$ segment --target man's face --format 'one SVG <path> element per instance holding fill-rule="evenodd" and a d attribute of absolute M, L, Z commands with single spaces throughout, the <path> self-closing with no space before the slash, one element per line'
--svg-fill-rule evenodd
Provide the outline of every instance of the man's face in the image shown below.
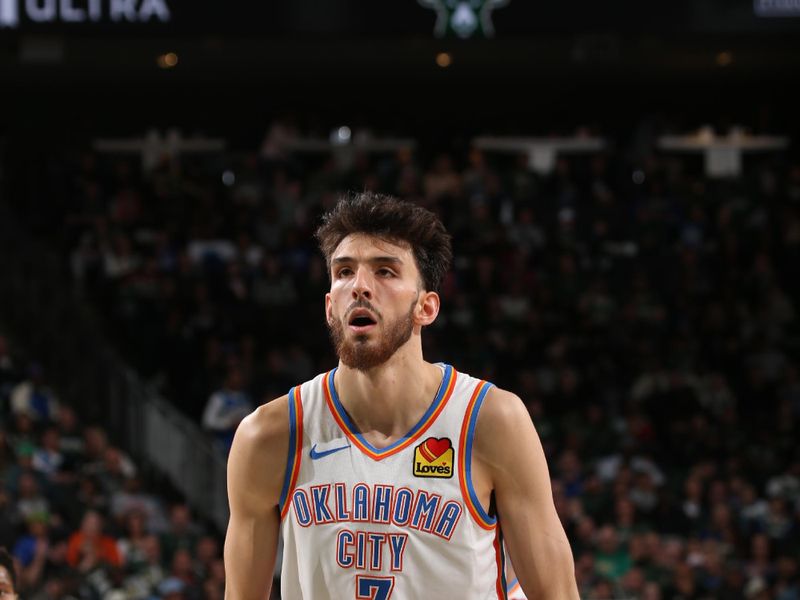
<path fill-rule="evenodd" d="M 412 251 L 408 248 L 363 234 L 354 234 L 344 238 L 331 257 L 331 290 L 326 296 L 326 317 L 333 342 L 340 360 L 348 367 L 365 371 L 384 363 L 409 340 L 417 323 L 415 319 L 421 292 L 420 276 Z"/>

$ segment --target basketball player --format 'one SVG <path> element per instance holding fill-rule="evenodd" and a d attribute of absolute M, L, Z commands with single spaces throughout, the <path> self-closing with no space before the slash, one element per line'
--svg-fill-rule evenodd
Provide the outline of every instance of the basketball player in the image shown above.
<path fill-rule="evenodd" d="M 420 333 L 437 318 L 441 302 L 437 292 L 451 260 L 450 237 L 436 216 L 424 208 L 366 192 L 343 199 L 325 217 L 317 236 L 329 267 L 331 286 L 325 297 L 325 315 L 339 358 L 338 367 L 292 389 L 288 394 L 257 409 L 243 421 L 236 434 L 229 460 L 228 489 L 231 512 L 225 547 L 228 599 L 268 598 L 280 529 L 284 542 L 281 589 L 283 600 L 372 599 L 412 600 L 448 598 L 483 600 L 506 597 L 503 544 L 509 549 L 521 587 L 530 599 L 578 599 L 571 550 L 553 504 L 548 470 L 541 445 L 524 405 L 517 396 L 444 365 L 424 361 Z"/>

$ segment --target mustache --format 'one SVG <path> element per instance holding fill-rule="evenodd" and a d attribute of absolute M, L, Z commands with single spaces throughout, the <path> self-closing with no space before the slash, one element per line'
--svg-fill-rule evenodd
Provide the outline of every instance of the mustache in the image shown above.
<path fill-rule="evenodd" d="M 368 301 L 364 299 L 360 299 L 353 302 L 348 308 L 345 314 L 345 320 L 355 309 L 363 308 L 369 310 L 374 314 L 380 319 L 382 319 L 382 314 Z"/>

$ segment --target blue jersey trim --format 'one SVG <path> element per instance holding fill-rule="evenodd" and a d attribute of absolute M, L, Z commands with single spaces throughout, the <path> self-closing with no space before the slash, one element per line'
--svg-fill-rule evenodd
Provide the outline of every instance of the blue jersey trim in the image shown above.
<path fill-rule="evenodd" d="M 290 437 L 289 438 L 289 450 L 283 485 L 279 502 L 279 508 L 282 510 L 286 502 L 292 477 L 296 448 L 297 424 L 295 388 L 290 389 L 288 401 Z"/>
<path fill-rule="evenodd" d="M 390 445 L 384 448 L 377 448 L 370 444 L 357 429 L 350 419 L 347 413 L 341 403 L 336 389 L 334 383 L 334 376 L 338 367 L 333 369 L 329 374 L 329 387 L 334 406 L 337 412 L 351 433 L 367 448 L 372 452 L 379 455 L 387 453 L 403 443 L 408 439 L 413 437 L 427 422 L 430 417 L 436 410 L 442 401 L 447 390 L 453 373 L 453 368 L 449 365 L 444 365 L 444 374 L 438 390 L 433 402 L 425 413 L 410 431 Z"/>
<path fill-rule="evenodd" d="M 503 593 L 504 600 L 508 600 L 508 594 L 513 584 L 509 586 L 506 576 L 506 558 L 504 538 L 502 532 L 502 528 L 498 526 L 498 532 L 501 560 L 501 571 L 500 575 L 501 581 L 501 586 Z M 516 577 L 513 581 L 516 582 Z"/>
<path fill-rule="evenodd" d="M 475 491 L 472 482 L 472 463 L 471 458 L 473 441 L 478 414 L 483 401 L 487 393 L 494 385 L 489 383 L 483 387 L 476 400 L 469 416 L 469 425 L 467 433 L 465 456 L 466 485 L 470 496 L 471 501 L 481 517 L 490 525 L 496 523 L 497 519 L 489 516 L 481 504 Z"/>

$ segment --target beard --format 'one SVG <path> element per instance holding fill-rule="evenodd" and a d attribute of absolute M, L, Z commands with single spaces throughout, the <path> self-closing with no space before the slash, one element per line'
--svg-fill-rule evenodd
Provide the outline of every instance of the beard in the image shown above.
<path fill-rule="evenodd" d="M 410 339 L 413 331 L 413 321 L 412 317 L 417 298 L 412 303 L 407 313 L 399 317 L 393 322 L 386 325 L 385 330 L 379 339 L 370 343 L 368 335 L 362 334 L 356 336 L 352 339 L 346 339 L 345 332 L 344 319 L 335 319 L 328 324 L 329 332 L 339 360 L 348 367 L 361 371 L 366 371 L 385 363 L 402 346 Z M 372 311 L 378 318 L 378 326 L 383 322 L 382 316 L 367 301 L 361 300 L 350 306 L 346 314 L 350 313 L 354 308 L 366 308 Z"/>

